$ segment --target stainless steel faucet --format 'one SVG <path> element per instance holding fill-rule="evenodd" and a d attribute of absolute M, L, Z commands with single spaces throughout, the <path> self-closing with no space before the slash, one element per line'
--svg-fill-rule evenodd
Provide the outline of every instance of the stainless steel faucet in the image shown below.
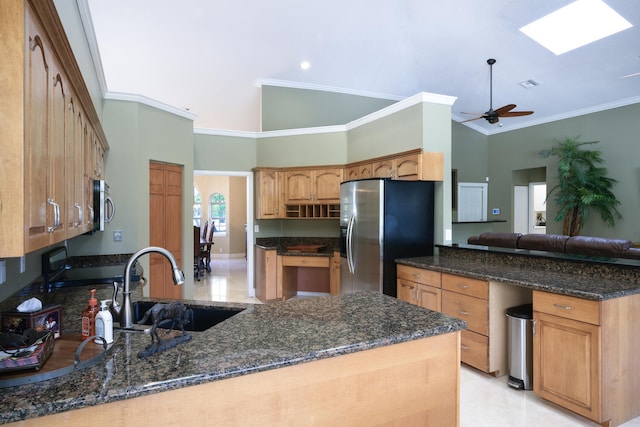
<path fill-rule="evenodd" d="M 119 319 L 120 327 L 129 328 L 133 326 L 133 305 L 131 300 L 130 277 L 132 267 L 140 256 L 153 252 L 159 253 L 165 256 L 171 264 L 173 272 L 173 278 L 175 285 L 182 285 L 184 282 L 184 274 L 179 268 L 173 255 L 167 250 L 161 247 L 150 246 L 139 250 L 130 257 L 125 267 L 124 276 L 123 302 L 120 306 L 116 300 L 118 288 L 118 283 L 114 282 L 114 288 L 113 301 L 110 309 L 115 319 Z"/>

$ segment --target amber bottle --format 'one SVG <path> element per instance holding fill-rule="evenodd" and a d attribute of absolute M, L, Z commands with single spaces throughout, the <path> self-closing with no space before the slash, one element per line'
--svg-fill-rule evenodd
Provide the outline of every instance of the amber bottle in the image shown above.
<path fill-rule="evenodd" d="M 90 291 L 91 293 L 91 297 L 88 302 L 88 306 L 83 311 L 81 317 L 81 332 L 83 340 L 91 336 L 95 336 L 95 317 L 99 311 L 97 298 L 96 300 L 95 295 L 96 289 Z"/>

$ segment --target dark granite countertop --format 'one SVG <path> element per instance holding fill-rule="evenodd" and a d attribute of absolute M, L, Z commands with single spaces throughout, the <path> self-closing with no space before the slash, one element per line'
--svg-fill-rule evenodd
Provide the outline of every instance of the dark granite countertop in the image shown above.
<path fill-rule="evenodd" d="M 86 369 L 52 380 L 1 389 L 0 424 L 149 394 L 292 365 L 456 331 L 467 328 L 464 321 L 432 311 L 374 292 L 362 292 L 355 294 L 292 300 L 263 305 L 212 303 L 189 301 L 184 303 L 220 307 L 247 307 L 244 311 L 203 332 L 191 332 L 192 340 L 165 352 L 145 359 L 138 359 L 136 355 L 150 343 L 149 336 L 141 332 L 115 330 L 115 340 L 104 360 Z"/>
<path fill-rule="evenodd" d="M 640 293 L 640 284 L 629 269 L 634 267 L 599 266 L 592 264 L 563 264 L 558 262 L 551 266 L 549 260 L 538 260 L 534 258 L 503 256 L 493 253 L 494 257 L 434 256 L 398 259 L 396 263 L 447 273 L 456 274 L 478 279 L 498 281 L 527 288 L 593 300 L 605 300 Z M 448 255 L 454 252 L 448 251 Z"/>
<path fill-rule="evenodd" d="M 268 250 L 277 250 L 277 255 L 286 256 L 301 256 L 328 257 L 333 256 L 334 251 L 339 250 L 339 238 L 324 238 L 302 237 L 274 237 L 272 238 L 257 238 L 256 241 L 255 246 Z M 288 249 L 288 246 L 293 246 L 296 245 L 324 245 L 325 247 L 318 252 L 309 252 L 293 251 Z"/>

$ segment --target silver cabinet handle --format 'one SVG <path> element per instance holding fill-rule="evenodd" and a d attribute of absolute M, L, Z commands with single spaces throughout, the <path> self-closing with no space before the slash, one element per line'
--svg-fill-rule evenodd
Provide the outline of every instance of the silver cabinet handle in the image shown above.
<path fill-rule="evenodd" d="M 457 310 L 458 313 L 465 316 L 469 315 L 469 312 L 462 310 Z"/>
<path fill-rule="evenodd" d="M 47 203 L 52 206 L 53 206 L 54 212 L 53 226 L 48 227 L 48 232 L 51 233 L 57 229 L 60 225 L 60 211 L 59 206 L 52 198 L 48 198 Z"/>
<path fill-rule="evenodd" d="M 461 350 L 465 350 L 463 351 L 469 350 L 469 347 L 465 345 L 460 344 L 462 345 L 460 345 Z"/>
<path fill-rule="evenodd" d="M 78 220 L 74 225 L 74 227 L 76 227 L 80 226 L 83 222 L 83 212 L 82 208 L 79 204 L 75 203 L 74 206 L 78 211 Z"/>
<path fill-rule="evenodd" d="M 468 285 L 461 283 L 457 283 L 457 286 L 462 289 L 468 289 L 469 287 Z"/>
<path fill-rule="evenodd" d="M 560 304 L 554 303 L 553 306 L 557 308 L 559 308 L 565 310 L 571 310 L 574 308 L 571 306 L 562 305 Z"/>
<path fill-rule="evenodd" d="M 536 329 L 537 321 L 538 320 L 534 319 L 532 321 L 532 332 L 535 337 L 536 334 Z"/>
<path fill-rule="evenodd" d="M 423 276 L 419 273 L 412 273 L 412 277 L 416 278 L 417 279 L 423 278 L 421 277 Z"/>

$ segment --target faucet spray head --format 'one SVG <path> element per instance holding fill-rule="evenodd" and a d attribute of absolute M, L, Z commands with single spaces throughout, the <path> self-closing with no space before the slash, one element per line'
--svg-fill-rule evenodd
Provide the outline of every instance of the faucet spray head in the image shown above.
<path fill-rule="evenodd" d="M 178 268 L 176 267 L 177 268 L 173 268 L 173 276 L 174 284 L 176 285 L 180 285 L 184 284 L 185 280 L 183 272 Z"/>

